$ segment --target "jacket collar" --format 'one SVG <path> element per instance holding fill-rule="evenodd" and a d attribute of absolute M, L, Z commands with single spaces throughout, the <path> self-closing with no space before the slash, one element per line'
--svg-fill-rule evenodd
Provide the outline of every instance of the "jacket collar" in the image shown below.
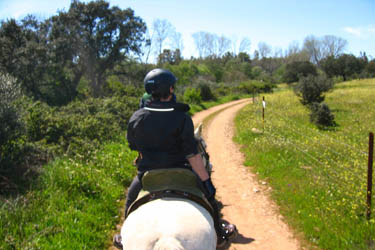
<path fill-rule="evenodd" d="M 188 112 L 190 109 L 189 105 L 172 101 L 166 102 L 156 101 L 152 101 L 148 103 L 147 103 L 145 107 L 146 110 L 155 111 L 165 112 L 172 111 Z"/>

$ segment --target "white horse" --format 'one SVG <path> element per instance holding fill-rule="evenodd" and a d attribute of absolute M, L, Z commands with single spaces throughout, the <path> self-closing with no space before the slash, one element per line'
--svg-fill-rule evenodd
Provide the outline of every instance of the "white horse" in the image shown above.
<path fill-rule="evenodd" d="M 161 198 L 149 202 L 139 207 L 128 215 L 121 229 L 121 234 L 123 249 L 130 250 L 192 250 L 216 250 L 217 238 L 212 217 L 207 210 L 193 201 L 187 199 L 173 198 Z M 211 174 L 212 166 L 209 161 L 209 156 L 205 150 L 206 145 L 201 135 L 202 127 L 201 123 L 195 131 L 195 136 L 198 143 L 198 148 L 204 160 L 205 169 Z"/>
<path fill-rule="evenodd" d="M 130 250 L 184 250 L 216 250 L 217 238 L 212 217 L 206 209 L 192 201 L 176 198 L 163 198 L 151 201 L 141 206 L 131 213 L 129 215 L 122 226 L 121 233 L 123 249 Z"/>

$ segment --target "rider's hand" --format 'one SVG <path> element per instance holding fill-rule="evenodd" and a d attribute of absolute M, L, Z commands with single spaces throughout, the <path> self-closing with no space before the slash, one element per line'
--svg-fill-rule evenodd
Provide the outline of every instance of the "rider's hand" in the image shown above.
<path fill-rule="evenodd" d="M 216 189 L 213 184 L 211 180 L 211 178 L 209 178 L 205 181 L 203 181 L 204 190 L 206 198 L 209 200 L 215 197 L 216 191 Z"/>

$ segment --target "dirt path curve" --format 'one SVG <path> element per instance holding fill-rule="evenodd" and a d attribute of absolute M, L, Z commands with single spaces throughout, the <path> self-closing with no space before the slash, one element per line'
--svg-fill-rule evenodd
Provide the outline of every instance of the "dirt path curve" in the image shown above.
<path fill-rule="evenodd" d="M 234 126 L 233 121 L 237 112 L 246 105 L 250 103 L 249 99 L 245 100 L 240 100 L 220 105 L 204 111 L 200 112 L 193 116 L 194 125 L 199 125 L 205 118 L 215 113 L 215 115 L 207 124 L 203 124 L 203 136 L 208 146 L 207 147 L 213 167 L 212 179 L 217 189 L 217 195 L 223 206 L 222 213 L 224 219 L 236 224 L 240 234 L 235 241 L 230 245 L 229 249 L 236 250 L 244 249 L 281 250 L 292 250 L 301 248 L 299 244 L 286 224 L 282 221 L 282 217 L 277 212 L 276 207 L 267 194 L 267 186 L 258 183 L 256 176 L 243 166 L 244 157 L 240 151 L 239 146 L 232 141 L 234 133 Z"/>

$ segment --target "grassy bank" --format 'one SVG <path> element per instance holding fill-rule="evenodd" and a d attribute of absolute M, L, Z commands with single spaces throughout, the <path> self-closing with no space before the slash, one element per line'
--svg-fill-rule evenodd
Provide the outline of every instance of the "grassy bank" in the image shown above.
<path fill-rule="evenodd" d="M 129 185 L 135 170 L 131 163 L 135 156 L 127 147 L 124 135 L 122 141 L 104 144 L 98 151 L 93 153 L 93 157 L 89 160 L 61 158 L 54 161 L 44 167 L 41 174 L 34 184 L 31 190 L 26 194 L 17 198 L 2 198 L 0 209 L 0 249 L 104 249 L 114 227 L 120 220 L 118 212 L 120 206 L 125 205 L 119 202 L 124 196 L 124 187 Z"/>
<path fill-rule="evenodd" d="M 270 95 L 266 95 L 265 124 L 262 120 L 262 107 L 260 102 L 248 106 L 242 110 L 236 120 L 237 133 L 236 141 L 243 145 L 243 151 L 246 155 L 246 165 L 250 167 L 273 188 L 272 195 L 279 205 L 281 212 L 292 226 L 298 231 L 303 232 L 307 240 L 323 249 L 375 249 L 375 208 L 372 209 L 372 220 L 366 220 L 366 198 L 368 135 L 370 131 L 375 131 L 375 79 L 354 81 L 337 84 L 334 90 L 326 95 L 326 102 L 333 112 L 338 126 L 330 130 L 319 130 L 309 122 L 309 111 L 299 103 L 298 99 L 291 90 L 280 91 Z"/>
<path fill-rule="evenodd" d="M 94 152 L 81 152 L 74 157 L 60 157 L 39 169 L 39 176 L 31 185 L 25 193 L 17 196 L 0 196 L 0 249 L 106 249 L 110 243 L 112 234 L 120 220 L 119 209 L 125 205 L 121 202 L 125 197 L 125 192 L 137 170 L 132 165 L 132 161 L 136 156 L 136 152 L 131 152 L 126 143 L 125 134 L 121 134 L 116 141 L 108 142 L 102 145 Z M 191 105 L 190 115 L 213 106 L 240 98 L 236 96 L 227 96 L 211 102 L 204 102 L 199 105 Z"/>

